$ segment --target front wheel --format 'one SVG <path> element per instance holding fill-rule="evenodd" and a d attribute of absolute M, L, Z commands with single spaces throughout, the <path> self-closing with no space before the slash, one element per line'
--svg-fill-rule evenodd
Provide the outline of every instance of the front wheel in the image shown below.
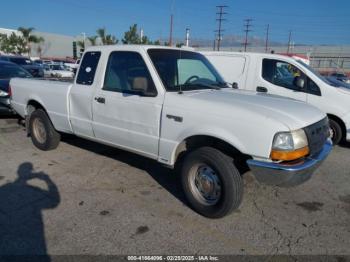
<path fill-rule="evenodd" d="M 55 149 L 58 145 L 60 141 L 60 135 L 54 128 L 50 120 L 45 111 L 41 109 L 37 109 L 30 115 L 29 124 L 29 130 L 33 144 L 38 148 L 44 151 Z"/>
<path fill-rule="evenodd" d="M 217 149 L 208 147 L 202 147 L 188 154 L 184 161 L 181 174 L 182 185 L 187 199 L 191 207 L 197 212 L 209 218 L 218 218 L 223 217 L 239 207 L 241 203 L 243 195 L 243 184 L 241 176 L 237 169 L 233 163 L 233 159 L 229 157 Z"/>
<path fill-rule="evenodd" d="M 343 134 L 342 129 L 338 122 L 334 121 L 333 119 L 329 119 L 330 131 L 331 138 L 334 145 L 335 145 L 339 144 L 342 138 Z"/>

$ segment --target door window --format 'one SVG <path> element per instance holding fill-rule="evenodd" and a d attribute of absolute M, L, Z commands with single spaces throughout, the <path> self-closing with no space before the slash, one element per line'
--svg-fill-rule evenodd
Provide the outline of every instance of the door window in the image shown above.
<path fill-rule="evenodd" d="M 307 88 L 307 93 L 319 96 L 321 96 L 321 92 L 320 89 L 316 83 L 309 78 L 308 77 Z"/>
<path fill-rule="evenodd" d="M 100 52 L 86 52 L 83 58 L 79 71 L 76 82 L 77 84 L 86 85 L 92 85 L 94 81 L 95 74 L 97 67 L 101 54 Z"/>
<path fill-rule="evenodd" d="M 140 93 L 139 89 L 145 89 L 147 94 L 150 96 L 156 96 L 157 92 L 151 76 L 145 63 L 143 59 L 139 53 L 133 52 L 120 51 L 116 51 L 111 53 L 109 58 L 105 75 L 103 90 L 117 92 L 136 94 Z"/>
<path fill-rule="evenodd" d="M 316 83 L 308 77 L 299 69 L 293 65 L 289 63 L 282 61 L 270 59 L 264 59 L 263 62 L 262 75 L 265 80 L 275 85 L 279 86 L 296 91 L 300 91 L 305 92 L 311 94 L 320 96 L 321 94 L 320 90 Z M 304 88 L 298 87 L 296 83 L 298 78 L 304 79 Z"/>
<path fill-rule="evenodd" d="M 262 74 L 264 79 L 272 84 L 293 90 L 300 91 L 300 88 L 296 84 L 296 78 L 299 77 L 306 79 L 306 76 L 298 68 L 293 65 L 283 61 L 274 60 L 270 59 L 263 59 L 263 67 Z"/>

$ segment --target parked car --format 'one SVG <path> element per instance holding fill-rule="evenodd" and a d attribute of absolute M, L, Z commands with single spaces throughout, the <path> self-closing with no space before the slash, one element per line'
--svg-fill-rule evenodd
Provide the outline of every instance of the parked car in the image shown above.
<path fill-rule="evenodd" d="M 13 112 L 10 105 L 10 98 L 9 85 L 10 79 L 14 77 L 27 78 L 32 78 L 31 74 L 24 69 L 13 63 L 4 61 L 0 61 L 0 114 L 12 114 Z"/>
<path fill-rule="evenodd" d="M 215 52 L 214 52 L 202 52 L 215 66 L 227 82 L 234 83 L 240 89 L 249 90 L 283 96 L 303 101 L 315 106 L 327 114 L 330 122 L 332 140 L 334 144 L 338 144 L 342 140 L 350 141 L 350 90 L 335 88 L 332 83 L 309 66 L 301 61 L 285 56 L 272 54 L 256 53 Z"/>
<path fill-rule="evenodd" d="M 70 71 L 74 72 L 75 74 L 79 66 L 80 60 L 79 58 L 75 63 L 65 63 L 64 65 L 70 68 Z"/>
<path fill-rule="evenodd" d="M 70 71 L 63 66 L 64 65 L 56 64 L 45 64 L 43 65 L 44 69 L 44 73 L 45 77 L 50 77 L 67 78 L 74 78 L 74 73 Z"/>
<path fill-rule="evenodd" d="M 59 145 L 60 133 L 68 133 L 133 152 L 155 160 L 170 167 L 179 167 L 184 192 L 192 208 L 204 216 L 213 217 L 222 217 L 239 207 L 243 194 L 243 183 L 240 171 L 249 167 L 259 181 L 272 185 L 287 186 L 294 186 L 307 181 L 329 153 L 332 146 L 328 138 L 329 132 L 328 120 L 326 114 L 317 109 L 302 102 L 269 95 L 237 90 L 228 87 L 215 69 L 204 56 L 198 53 L 174 48 L 126 45 L 122 46 L 89 47 L 83 57 L 74 83 L 45 80 L 25 80 L 16 78 L 11 80 L 13 109 L 26 119 L 27 129 L 35 146 L 42 150 L 53 150 Z"/>
<path fill-rule="evenodd" d="M 44 77 L 44 73 L 43 68 L 39 65 L 33 63 L 30 58 L 21 56 L 0 56 L 0 60 L 12 62 L 20 66 L 29 72 L 34 77 L 39 77 L 37 78 Z"/>
<path fill-rule="evenodd" d="M 350 84 L 350 80 L 348 76 L 347 75 L 343 73 L 339 73 L 335 72 L 335 73 L 330 74 L 330 77 L 336 78 L 338 80 L 344 82 L 348 84 Z"/>

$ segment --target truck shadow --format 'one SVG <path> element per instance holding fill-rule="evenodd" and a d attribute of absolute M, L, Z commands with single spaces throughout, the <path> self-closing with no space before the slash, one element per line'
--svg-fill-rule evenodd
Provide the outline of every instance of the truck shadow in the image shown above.
<path fill-rule="evenodd" d="M 20 165 L 17 172 L 18 176 L 16 180 L 0 186 L 0 260 L 3 261 L 8 257 L 10 261 L 50 261 L 50 257 L 47 255 L 47 251 L 42 211 L 45 209 L 52 209 L 57 207 L 60 202 L 60 197 L 58 189 L 48 175 L 42 172 L 33 172 L 33 165 L 29 162 L 25 162 Z M 33 180 L 39 180 L 45 184 L 45 189 L 35 186 L 28 182 Z"/>
<path fill-rule="evenodd" d="M 348 141 L 344 142 L 341 142 L 338 146 L 342 147 L 343 148 L 349 148 L 350 150 L 350 142 L 346 142 Z"/>
<path fill-rule="evenodd" d="M 119 161 L 127 164 L 135 168 L 143 170 L 147 172 L 156 182 L 170 193 L 180 201 L 187 205 L 187 202 L 183 193 L 181 183 L 180 177 L 177 171 L 166 167 L 154 160 L 144 157 L 119 149 L 98 143 L 73 136 L 67 135 L 62 136 L 62 141 L 73 146 Z"/>

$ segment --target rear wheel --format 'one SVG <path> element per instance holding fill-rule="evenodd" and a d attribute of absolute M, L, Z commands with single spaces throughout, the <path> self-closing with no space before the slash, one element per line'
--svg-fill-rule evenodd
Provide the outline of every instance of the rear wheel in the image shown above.
<path fill-rule="evenodd" d="M 60 135 L 54 128 L 50 120 L 45 111 L 41 109 L 37 109 L 30 115 L 29 124 L 29 129 L 32 141 L 35 146 L 40 149 L 45 151 L 56 149 L 60 141 Z"/>
<path fill-rule="evenodd" d="M 342 139 L 343 135 L 342 129 L 339 123 L 333 120 L 334 119 L 329 119 L 330 131 L 331 138 L 334 145 L 335 145 L 339 144 Z"/>
<path fill-rule="evenodd" d="M 214 148 L 207 147 L 203 147 L 189 153 L 185 158 L 182 169 L 181 176 L 183 188 L 187 199 L 191 207 L 197 212 L 207 217 L 214 218 L 219 218 L 228 214 L 239 207 L 243 196 L 243 185 L 241 176 L 237 169 L 233 163 L 233 159 L 224 154 L 220 151 Z"/>

